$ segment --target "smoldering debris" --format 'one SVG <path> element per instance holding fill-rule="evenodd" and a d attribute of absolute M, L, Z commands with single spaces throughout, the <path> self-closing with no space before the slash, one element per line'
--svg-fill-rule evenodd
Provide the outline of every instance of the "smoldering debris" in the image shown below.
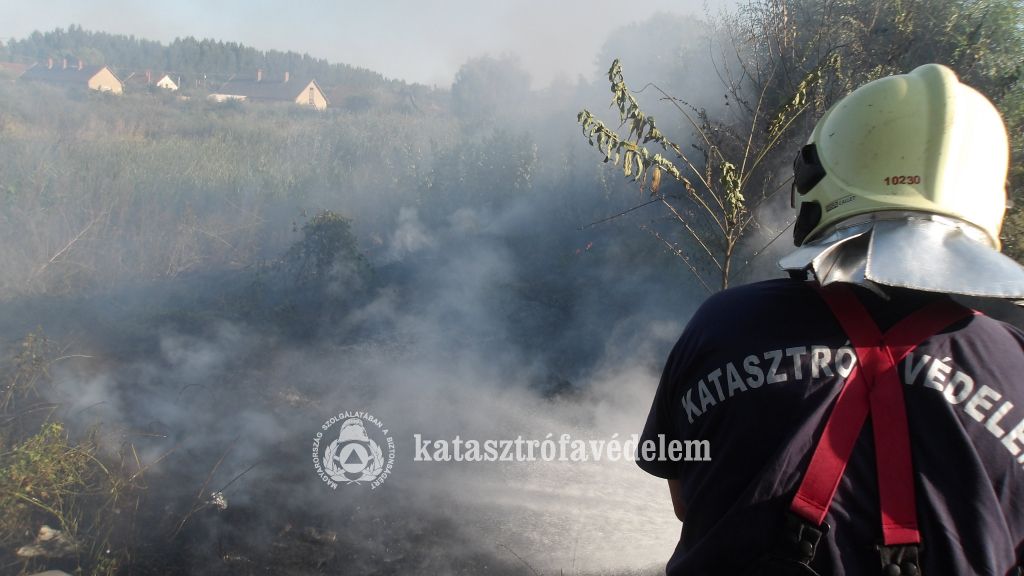
<path fill-rule="evenodd" d="M 365 298 L 337 302 L 333 315 L 341 326 L 371 326 L 358 341 L 322 325 L 317 341 L 285 338 L 272 322 L 230 320 L 215 316 L 199 324 L 160 323 L 141 343 L 134 334 L 129 354 L 120 353 L 117 334 L 96 335 L 89 359 L 52 364 L 47 398 L 60 407 L 60 417 L 83 429 L 102 422 L 100 436 L 110 454 L 129 443 L 147 469 L 136 521 L 147 527 L 147 545 L 135 558 L 138 570 L 164 563 L 183 573 L 210 574 L 271 568 L 278 574 L 318 570 L 371 574 L 476 572 L 524 573 L 523 558 L 538 571 L 571 570 L 584 575 L 655 564 L 671 550 L 677 528 L 660 481 L 646 477 L 631 462 L 415 463 L 412 437 L 539 438 L 564 432 L 583 439 L 624 438 L 640 429 L 664 354 L 681 327 L 681 322 L 647 321 L 642 314 L 611 319 L 604 331 L 629 351 L 600 350 L 601 363 L 574 367 L 554 395 L 547 387 L 545 363 L 529 357 L 509 329 L 507 316 L 493 301 L 515 301 L 505 282 L 520 275 L 514 253 L 479 242 L 450 263 L 440 256 L 452 245 L 434 247 L 436 278 L 419 269 L 373 281 Z M 397 441 L 396 469 L 379 490 L 344 485 L 333 491 L 316 476 L 309 454 L 310 440 L 326 417 L 346 409 L 369 411 L 386 424 Z"/>
<path fill-rule="evenodd" d="M 79 529 L 79 563 L 106 540 L 131 543 L 131 553 L 117 556 L 124 574 L 624 574 L 655 573 L 673 548 L 679 532 L 663 482 L 646 476 L 628 460 L 589 462 L 417 462 L 413 438 L 541 439 L 568 434 L 586 441 L 622 440 L 641 429 L 662 363 L 700 292 L 677 265 L 628 221 L 579 229 L 632 206 L 636 191 L 596 165 L 572 118 L 581 100 L 605 102 L 605 91 L 582 84 L 562 95 L 568 109 L 557 109 L 530 95 L 529 115 L 512 127 L 486 124 L 486 119 L 328 117 L 328 127 L 298 126 L 289 115 L 260 116 L 246 108 L 198 112 L 223 116 L 227 136 L 207 145 L 239 162 L 204 189 L 207 161 L 186 145 L 164 152 L 196 169 L 182 177 L 181 205 L 165 205 L 162 184 L 150 181 L 154 204 L 137 204 L 103 234 L 92 230 L 75 248 L 89 254 L 57 294 L 32 283 L 33 293 L 0 300 L 0 335 L 15 343 L 37 326 L 57 344 L 43 359 L 36 399 L 80 438 L 94 440 L 97 460 L 116 462 L 131 488 L 108 506 L 112 521 Z M 385 483 L 330 486 L 318 477 L 309 448 L 325 420 L 345 410 L 372 412 L 395 438 L 395 466 Z M 285 163 L 273 164 L 275 149 L 252 133 L 274 144 L 312 141 L 309 158 L 289 147 Z M 138 201 L 133 186 L 118 182 L 125 203 Z M 129 243 L 125 230 L 135 230 L 146 242 Z M 45 254 L 45 225 L 38 226 L 39 250 Z M 30 569 L 53 568 L 39 556 Z M 78 153 L 73 142 L 59 153 Z"/>
<path fill-rule="evenodd" d="M 16 554 L 19 558 L 29 559 L 38 558 L 64 558 L 74 555 L 78 551 L 79 543 L 66 533 L 42 524 L 33 542 L 17 549 Z"/>

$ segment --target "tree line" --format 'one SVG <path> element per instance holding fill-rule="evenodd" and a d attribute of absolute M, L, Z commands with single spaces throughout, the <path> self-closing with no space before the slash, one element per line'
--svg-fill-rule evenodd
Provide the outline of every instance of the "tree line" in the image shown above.
<path fill-rule="evenodd" d="M 376 72 L 291 51 L 261 50 L 238 43 L 190 37 L 178 38 L 168 44 L 127 35 L 85 30 L 79 25 L 71 25 L 67 29 L 59 28 L 49 31 L 36 31 L 25 38 L 11 40 L 0 48 L 0 59 L 28 62 L 45 62 L 49 59 L 81 59 L 85 64 L 107 65 L 118 71 L 132 71 L 147 70 L 173 72 L 192 84 L 225 80 L 234 75 L 253 77 L 257 69 L 263 69 L 267 77 L 280 78 L 286 71 L 296 78 L 316 78 L 323 86 L 344 85 L 363 89 L 383 86 L 392 83 Z"/>

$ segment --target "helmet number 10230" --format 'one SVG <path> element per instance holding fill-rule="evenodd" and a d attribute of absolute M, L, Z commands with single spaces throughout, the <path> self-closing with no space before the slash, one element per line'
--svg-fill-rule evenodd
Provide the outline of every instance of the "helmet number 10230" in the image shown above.
<path fill-rule="evenodd" d="M 921 183 L 921 177 L 918 175 L 904 175 L 900 176 L 892 176 L 883 178 L 886 185 L 899 185 L 904 184 L 913 185 Z"/>

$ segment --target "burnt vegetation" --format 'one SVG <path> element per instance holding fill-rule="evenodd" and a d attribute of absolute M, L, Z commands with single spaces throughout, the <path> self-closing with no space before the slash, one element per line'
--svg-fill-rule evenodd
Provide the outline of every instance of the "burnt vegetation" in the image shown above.
<path fill-rule="evenodd" d="M 264 53 L 230 43 L 181 39 L 169 45 L 72 28 L 36 34 L 0 47 L 0 59 L 80 58 L 109 66 L 179 71 L 187 80 L 184 96 L 145 91 L 116 96 L 0 78 L 0 464 L 0 572 L 16 574 L 51 568 L 86 574 L 283 574 L 608 573 L 583 558 L 602 549 L 509 540 L 508 534 L 566 535 L 590 530 L 550 516 L 523 526 L 476 510 L 466 483 L 404 464 L 380 491 L 324 487 L 311 469 L 308 444 L 320 421 L 341 409 L 369 409 L 394 428 L 401 441 L 425 427 L 497 426 L 543 406 L 575 426 L 591 426 L 608 407 L 576 409 L 596 397 L 591 383 L 622 365 L 657 372 L 685 316 L 707 291 L 773 273 L 770 244 L 789 224 L 781 187 L 796 144 L 830 102 L 867 79 L 942 60 L 992 98 L 1005 113 L 1014 147 L 1013 198 L 1020 197 L 1022 24 L 1015 2 L 884 2 L 764 0 L 700 20 L 663 16 L 625 28 L 607 41 L 601 57 L 611 76 L 531 91 L 528 72 L 509 59 L 484 57 L 466 62 L 450 91 L 403 84 L 366 71 L 290 53 Z M 324 85 L 346 88 L 325 112 L 275 104 L 208 102 L 200 78 L 225 78 L 258 68 L 315 77 Z M 1021 202 L 1004 230 L 1006 250 L 1019 255 Z M 609 160 L 602 165 L 573 121 L 581 107 L 584 132 Z M 541 563 L 534 550 L 545 548 L 554 560 Z M 510 491 L 521 478 L 500 479 Z"/>

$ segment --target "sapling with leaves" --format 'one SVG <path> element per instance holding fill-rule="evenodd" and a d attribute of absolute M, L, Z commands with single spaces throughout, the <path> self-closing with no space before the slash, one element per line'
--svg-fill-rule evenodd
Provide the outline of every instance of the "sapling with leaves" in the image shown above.
<path fill-rule="evenodd" d="M 644 204 L 658 203 L 666 210 L 668 216 L 682 231 L 684 241 L 677 241 L 651 226 L 643 226 L 681 260 L 704 288 L 710 293 L 717 275 L 720 289 L 728 287 L 738 246 L 746 233 L 757 224 L 755 213 L 758 206 L 783 187 L 769 188 L 770 171 L 765 170 L 766 161 L 783 141 L 793 123 L 808 107 L 808 94 L 821 80 L 821 66 L 805 77 L 794 93 L 776 113 L 768 115 L 765 110 L 765 98 L 769 83 L 762 83 L 756 104 L 746 106 L 740 122 L 715 121 L 705 111 L 691 107 L 652 84 L 646 86 L 656 91 L 681 114 L 693 130 L 696 142 L 690 152 L 664 134 L 652 116 L 643 111 L 634 92 L 626 85 L 620 61 L 616 59 L 607 73 L 613 98 L 611 106 L 618 111 L 619 125 L 613 130 L 586 108 L 577 117 L 587 141 L 604 155 L 604 161 L 621 166 L 624 176 L 638 183 L 641 192 L 649 191 L 650 200 Z M 727 87 L 732 100 L 742 102 L 742 88 L 756 83 L 731 82 Z M 666 176 L 682 185 L 685 194 L 671 193 L 663 180 Z M 751 203 L 748 190 L 755 184 L 761 184 L 761 191 Z"/>

